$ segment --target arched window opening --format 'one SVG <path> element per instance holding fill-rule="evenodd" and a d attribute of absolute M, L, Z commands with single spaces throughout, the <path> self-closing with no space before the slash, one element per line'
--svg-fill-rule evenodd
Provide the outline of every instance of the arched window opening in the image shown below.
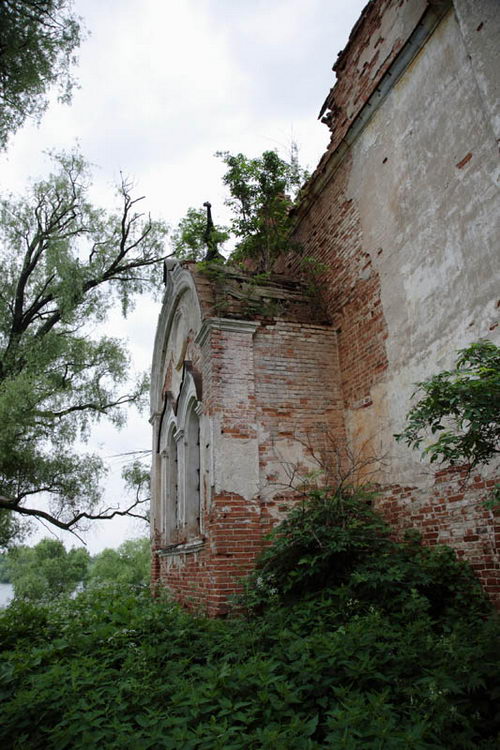
<path fill-rule="evenodd" d="M 179 503 L 178 480 L 178 460 L 177 443 L 175 437 L 176 430 L 175 423 L 170 425 L 168 435 L 164 438 L 161 453 L 161 489 L 160 502 L 161 526 L 164 538 L 166 542 L 171 543 L 175 541 L 175 532 L 179 525 Z"/>
<path fill-rule="evenodd" d="M 186 463 L 185 480 L 185 529 L 188 536 L 198 535 L 200 531 L 200 429 L 199 418 L 195 410 L 195 403 L 193 402 L 187 413 L 184 433 L 185 441 L 185 459 Z"/>
<path fill-rule="evenodd" d="M 166 490 L 164 499 L 165 505 L 166 526 L 165 530 L 167 539 L 173 541 L 173 537 L 179 525 L 179 509 L 178 486 L 178 466 L 177 445 L 174 434 L 173 428 L 169 434 L 167 445 L 166 466 Z"/>

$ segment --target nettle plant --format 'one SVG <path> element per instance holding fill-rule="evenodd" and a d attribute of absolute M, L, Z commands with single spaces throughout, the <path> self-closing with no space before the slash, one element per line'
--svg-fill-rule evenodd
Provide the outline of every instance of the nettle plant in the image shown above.
<path fill-rule="evenodd" d="M 414 537 L 398 543 L 390 539 L 387 528 L 370 507 L 367 495 L 344 488 L 343 492 L 315 491 L 291 512 L 274 534 L 249 585 L 253 605 L 223 620 L 210 620 L 186 612 L 169 602 L 126 586 L 94 589 L 52 605 L 34 606 L 20 600 L 0 614 L 0 718 L 4 747 L 52 749 L 101 746 L 114 750 L 145 748 L 209 750 L 255 750 L 272 747 L 302 750 L 329 748 L 383 750 L 450 748 L 493 750 L 498 747 L 498 626 L 471 570 L 445 548 L 423 548 Z"/>

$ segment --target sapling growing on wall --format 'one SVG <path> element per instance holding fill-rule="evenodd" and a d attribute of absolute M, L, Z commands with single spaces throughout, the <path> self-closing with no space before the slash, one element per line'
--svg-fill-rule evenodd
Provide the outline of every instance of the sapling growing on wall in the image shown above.
<path fill-rule="evenodd" d="M 227 168 L 223 181 L 229 190 L 230 196 L 226 202 L 232 213 L 231 229 L 236 239 L 236 246 L 232 256 L 232 260 L 252 259 L 256 265 L 258 271 L 265 272 L 270 271 L 276 258 L 290 247 L 290 227 L 289 212 L 297 195 L 307 176 L 306 171 L 299 166 L 297 148 L 293 143 L 289 161 L 281 158 L 276 151 L 266 151 L 258 158 L 249 158 L 242 154 L 233 155 L 228 152 L 218 152 L 217 156 L 222 159 Z"/>
<path fill-rule="evenodd" d="M 191 207 L 180 221 L 170 237 L 170 242 L 174 255 L 181 260 L 201 261 L 205 256 L 207 252 L 207 243 L 206 239 L 207 223 L 207 216 L 205 210 L 195 208 Z M 212 229 L 212 240 L 217 245 L 222 245 L 229 237 L 229 233 L 226 227 L 218 225 L 214 225 Z"/>
<path fill-rule="evenodd" d="M 230 226 L 215 225 L 212 230 L 212 243 L 222 244 L 231 237 L 236 242 L 229 261 L 236 264 L 250 259 L 256 273 L 269 273 L 274 262 L 280 254 L 290 249 L 290 220 L 289 213 L 300 188 L 307 177 L 307 172 L 299 165 L 296 145 L 292 144 L 290 160 L 282 159 L 276 151 L 265 151 L 260 157 L 250 158 L 240 153 L 235 155 L 225 152 L 217 152 L 216 156 L 222 159 L 227 168 L 222 180 L 229 191 L 229 197 L 225 202 L 230 211 Z M 205 210 L 190 208 L 172 233 L 171 244 L 176 257 L 188 260 L 203 260 L 207 251 L 206 231 L 207 221 Z"/>

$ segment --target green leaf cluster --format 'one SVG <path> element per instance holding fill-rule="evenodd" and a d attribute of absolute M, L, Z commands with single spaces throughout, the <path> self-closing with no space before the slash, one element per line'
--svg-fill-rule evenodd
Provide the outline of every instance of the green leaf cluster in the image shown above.
<path fill-rule="evenodd" d="M 170 602 L 124 586 L 96 589 L 48 606 L 15 601 L 0 616 L 0 720 L 3 748 L 52 750 L 101 746 L 111 749 L 220 750 L 348 748 L 433 750 L 443 748 L 494 750 L 499 737 L 498 624 L 472 575 L 449 550 L 422 548 L 414 537 L 399 543 L 392 541 L 363 498 L 312 497 L 276 534 L 248 588 L 255 588 L 258 601 L 222 621 L 184 612 Z M 261 577 L 278 590 L 269 598 L 262 597 Z M 313 584 L 311 591 L 301 590 L 304 575 Z M 333 519 L 346 518 L 336 535 Z"/>
<path fill-rule="evenodd" d="M 5 148 L 9 135 L 17 130 L 28 117 L 38 121 L 48 105 L 47 91 L 56 85 L 60 101 L 69 102 L 75 83 L 70 70 L 75 61 L 74 52 L 79 46 L 82 33 L 80 19 L 72 13 L 70 0 L 3 0 L 0 5 L 0 149 Z"/>
<path fill-rule="evenodd" d="M 454 551 L 443 546 L 427 547 L 421 546 L 418 532 L 409 529 L 406 541 L 395 541 L 392 530 L 372 508 L 373 495 L 357 489 L 350 492 L 345 489 L 334 493 L 324 490 L 316 490 L 291 510 L 286 519 L 269 534 L 270 543 L 261 556 L 254 572 L 248 579 L 239 605 L 251 611 L 261 611 L 274 604 L 285 605 L 316 599 L 327 592 L 330 603 L 336 602 L 341 611 L 347 598 L 358 613 L 369 611 L 372 607 L 403 620 L 410 616 L 415 603 L 440 622 L 464 617 L 462 610 L 465 605 L 470 616 L 482 617 L 488 609 L 480 585 L 467 564 L 457 561 Z"/>
<path fill-rule="evenodd" d="M 432 442 L 426 444 L 423 453 L 432 462 L 440 461 L 451 465 L 466 463 L 472 468 L 477 465 L 487 463 L 500 452 L 500 348 L 490 341 L 483 339 L 459 351 L 455 366 L 452 370 L 444 371 L 417 384 L 419 393 L 423 393 L 416 405 L 409 411 L 405 429 L 395 438 L 414 448 L 420 448 L 430 433 Z"/>
<path fill-rule="evenodd" d="M 87 582 L 87 586 L 93 586 L 113 583 L 117 584 L 134 586 L 147 585 L 150 579 L 151 559 L 151 543 L 149 538 L 144 537 L 137 539 L 127 540 L 116 549 L 107 548 L 93 558 L 89 566 Z"/>
<path fill-rule="evenodd" d="M 283 253 L 292 249 L 290 212 L 297 194 L 307 177 L 306 171 L 299 166 L 296 144 L 292 144 L 290 160 L 283 159 L 276 151 L 265 151 L 260 157 L 250 158 L 240 153 L 235 155 L 225 152 L 217 152 L 216 156 L 222 159 L 227 168 L 222 181 L 229 191 L 229 197 L 225 202 L 231 213 L 230 227 L 214 226 L 211 231 L 209 244 L 207 241 L 207 218 L 204 211 L 190 207 L 172 234 L 171 245 L 174 255 L 181 259 L 202 261 L 210 245 L 212 250 L 231 238 L 236 242 L 229 259 L 234 263 L 251 262 L 254 273 L 267 273 L 271 271 L 274 261 Z"/>
<path fill-rule="evenodd" d="M 230 196 L 226 203 L 232 212 L 231 230 L 236 239 L 236 246 L 231 258 L 236 262 L 251 259 L 257 266 L 256 271 L 269 272 L 277 257 L 291 248 L 291 227 L 289 213 L 299 189 L 308 175 L 299 165 L 296 145 L 292 145 L 290 161 L 281 158 L 276 151 L 265 151 L 259 158 L 249 158 L 242 154 L 233 155 L 228 152 L 217 152 L 217 156 L 222 159 L 227 168 L 222 181 L 228 187 Z"/>
<path fill-rule="evenodd" d="M 148 586 L 150 578 L 151 558 L 151 547 L 149 538 L 144 537 L 125 541 L 116 549 L 108 548 L 91 558 L 87 550 L 81 547 L 67 550 L 59 540 L 46 538 L 32 547 L 21 545 L 13 547 L 6 553 L 0 556 L 0 581 L 13 583 L 15 599 L 36 602 L 50 601 L 55 598 L 71 594 L 79 587 L 91 588 L 113 585 L 136 586 Z"/>

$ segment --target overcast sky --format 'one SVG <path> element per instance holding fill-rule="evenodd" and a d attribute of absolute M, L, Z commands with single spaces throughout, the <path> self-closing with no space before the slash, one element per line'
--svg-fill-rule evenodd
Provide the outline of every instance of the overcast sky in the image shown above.
<path fill-rule="evenodd" d="M 13 138 L 7 153 L 0 156 L 0 189 L 21 192 L 28 179 L 43 176 L 48 166 L 44 151 L 73 148 L 77 140 L 83 155 L 95 165 L 94 199 L 104 205 L 113 206 L 113 187 L 121 172 L 133 179 L 141 195 L 146 195 L 145 208 L 174 226 L 190 206 L 201 207 L 206 199 L 212 202 L 215 221 L 224 221 L 223 167 L 213 154 L 220 149 L 256 156 L 273 147 L 286 157 L 292 140 L 298 144 L 301 164 L 313 169 L 328 143 L 328 129 L 317 120 L 317 114 L 335 79 L 331 68 L 367 0 L 123 0 L 78 0 L 74 6 L 91 35 L 82 43 L 76 74 L 80 84 L 69 107 L 52 102 L 39 127 L 28 124 Z M 128 339 L 136 369 L 149 369 L 159 305 L 142 299 L 133 315 L 124 322 L 116 314 L 112 321 L 113 334 Z M 92 447 L 105 456 L 151 447 L 147 415 L 131 414 L 127 425 L 119 434 L 101 426 L 95 434 Z M 139 532 L 133 521 L 113 521 L 96 525 L 85 537 L 91 554 Z M 110 503 L 122 495 L 118 481 L 112 478 L 106 491 Z M 111 458 L 112 475 L 119 475 L 123 459 Z M 71 545 L 76 541 L 68 534 L 63 539 Z"/>

